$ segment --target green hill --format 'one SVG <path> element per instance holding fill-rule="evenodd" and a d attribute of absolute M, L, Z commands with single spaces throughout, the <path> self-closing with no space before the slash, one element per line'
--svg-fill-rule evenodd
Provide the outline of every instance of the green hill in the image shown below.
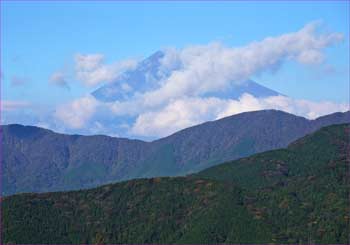
<path fill-rule="evenodd" d="M 142 179 L 108 185 L 88 190 L 35 194 L 20 194 L 2 198 L 2 232 L 4 243 L 143 243 L 288 243 L 349 244 L 349 164 L 349 142 L 350 124 L 343 124 L 324 128 L 291 144 L 288 148 L 262 153 L 207 169 L 197 174 L 185 177 Z"/>
<path fill-rule="evenodd" d="M 348 243 L 350 231 L 349 227 L 350 207 L 349 186 L 350 147 L 349 143 L 350 131 L 349 124 L 338 126 L 330 126 L 322 129 L 293 143 L 286 149 L 270 151 L 232 162 L 223 164 L 200 172 L 197 176 L 222 181 L 232 182 L 253 193 L 249 203 L 249 209 L 253 210 L 266 223 L 271 225 L 275 240 L 279 243 Z"/>

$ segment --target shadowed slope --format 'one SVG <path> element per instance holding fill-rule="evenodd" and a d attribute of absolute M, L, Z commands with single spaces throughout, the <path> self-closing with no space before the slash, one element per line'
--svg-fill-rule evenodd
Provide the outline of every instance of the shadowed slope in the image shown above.
<path fill-rule="evenodd" d="M 350 122 L 350 112 L 333 114 L 316 120 L 310 120 L 280 111 L 268 110 L 266 111 L 247 112 L 185 129 L 165 138 L 152 142 L 148 142 L 103 136 L 87 136 L 58 134 L 51 131 L 31 126 L 11 125 L 1 127 L 3 135 L 3 194 L 7 195 L 20 192 L 39 192 L 77 189 L 94 187 L 103 184 L 135 178 L 163 176 L 176 176 L 196 172 L 222 162 L 243 157 L 259 152 L 284 147 L 294 140 L 329 124 Z"/>

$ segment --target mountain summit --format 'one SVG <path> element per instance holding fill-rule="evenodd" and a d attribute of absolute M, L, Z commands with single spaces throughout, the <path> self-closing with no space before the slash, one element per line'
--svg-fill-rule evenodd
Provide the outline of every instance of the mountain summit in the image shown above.
<path fill-rule="evenodd" d="M 106 84 L 91 93 L 96 99 L 105 102 L 122 101 L 128 98 L 136 87 L 137 91 L 141 93 L 154 88 L 158 84 L 157 82 L 168 78 L 174 70 L 181 70 L 181 66 L 177 66 L 171 70 L 167 69 L 163 69 L 162 60 L 166 54 L 162 51 L 158 51 L 147 58 L 138 63 L 135 69 L 125 72 L 114 81 Z M 214 94 L 223 98 L 238 99 L 242 94 L 247 93 L 259 98 L 264 97 L 280 95 L 279 93 L 263 86 L 251 80 L 247 80 L 239 83 L 232 82 L 232 85 L 226 90 Z"/>

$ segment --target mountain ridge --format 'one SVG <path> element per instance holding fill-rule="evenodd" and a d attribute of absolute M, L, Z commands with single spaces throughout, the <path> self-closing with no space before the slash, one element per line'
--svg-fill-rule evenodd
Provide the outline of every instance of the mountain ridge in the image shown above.
<path fill-rule="evenodd" d="M 87 135 L 81 134 L 73 134 L 57 132 L 53 130 L 46 128 L 38 126 L 21 124 L 17 123 L 5 124 L 0 125 L 0 128 L 5 127 L 19 127 L 39 129 L 48 131 L 52 133 L 63 135 L 71 136 L 88 137 L 92 137 L 99 136 L 117 139 L 122 139 L 134 141 L 138 141 L 147 143 L 151 143 L 170 137 L 183 131 L 189 130 L 196 127 L 224 120 L 228 120 L 234 117 L 242 115 L 249 113 L 266 112 L 272 111 L 290 115 L 304 119 L 310 121 L 321 121 L 329 118 L 335 116 L 341 116 L 342 117 L 345 113 L 345 117 L 350 117 L 350 111 L 342 112 L 336 112 L 315 118 L 316 119 L 308 119 L 302 116 L 295 115 L 291 113 L 280 110 L 274 109 L 263 109 L 265 110 L 248 111 L 239 113 L 214 120 L 211 120 L 188 127 L 175 132 L 167 136 L 161 138 L 148 141 L 142 139 L 123 137 L 116 136 L 112 136 L 104 134 Z"/>
<path fill-rule="evenodd" d="M 155 141 L 149 142 L 104 136 L 87 136 L 58 134 L 48 130 L 42 130 L 36 127 L 23 127 L 17 132 L 19 126 L 1 126 L 3 137 L 3 194 L 7 195 L 20 192 L 42 192 L 60 190 L 71 190 L 85 188 L 89 188 L 111 182 L 126 180 L 135 178 L 165 176 L 178 176 L 196 172 L 225 161 L 232 160 L 260 152 L 285 147 L 291 142 L 328 124 L 350 122 L 350 112 L 334 114 L 320 119 L 312 121 L 283 112 L 272 110 L 249 112 L 206 123 L 186 129 L 167 137 Z M 27 132 L 30 128 L 35 130 L 32 132 Z M 21 130 L 27 130 L 25 136 Z"/>

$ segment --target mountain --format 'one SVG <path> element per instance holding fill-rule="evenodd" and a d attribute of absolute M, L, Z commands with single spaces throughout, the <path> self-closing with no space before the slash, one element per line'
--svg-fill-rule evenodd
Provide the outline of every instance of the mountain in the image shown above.
<path fill-rule="evenodd" d="M 158 51 L 137 64 L 135 69 L 126 72 L 121 75 L 114 81 L 104 85 L 93 92 L 92 95 L 98 100 L 105 102 L 120 101 L 124 101 L 131 95 L 133 88 L 137 88 L 137 91 L 141 93 L 154 88 L 158 85 L 157 81 L 168 78 L 173 70 L 165 70 L 161 62 L 165 55 L 164 51 Z M 220 92 L 208 94 L 208 96 L 216 95 L 222 98 L 238 99 L 243 93 L 248 93 L 256 97 L 264 97 L 280 95 L 279 93 L 263 86 L 251 80 L 247 80 L 239 83 L 235 82 L 232 82 L 232 86 Z M 181 64 L 176 67 L 171 68 L 175 70 L 181 69 Z"/>
<path fill-rule="evenodd" d="M 3 154 L 2 175 L 3 196 L 21 192 L 41 192 L 89 188 L 108 183 L 136 178 L 163 176 L 178 176 L 199 171 L 225 161 L 237 159 L 259 152 L 285 147 L 291 142 L 322 127 L 330 124 L 350 122 L 350 112 L 333 114 L 314 120 L 310 120 L 280 111 L 268 110 L 242 113 L 182 130 L 170 136 L 151 142 L 104 136 L 87 136 L 58 134 L 48 130 L 36 127 L 16 125 L 6 125 L 1 127 L 3 138 Z"/>
<path fill-rule="evenodd" d="M 107 244 L 127 243 L 134 244 L 188 244 L 192 243 L 199 244 L 239 243 L 248 244 L 258 243 L 281 244 L 347 244 L 349 240 L 349 171 L 350 124 L 328 126 L 291 144 L 287 148 L 265 152 L 213 167 L 196 174 L 184 177 L 142 179 L 107 185 L 89 190 L 35 194 L 19 194 L 2 198 L 2 234 L 4 243 L 37 244 L 86 244 L 90 243 Z"/>

